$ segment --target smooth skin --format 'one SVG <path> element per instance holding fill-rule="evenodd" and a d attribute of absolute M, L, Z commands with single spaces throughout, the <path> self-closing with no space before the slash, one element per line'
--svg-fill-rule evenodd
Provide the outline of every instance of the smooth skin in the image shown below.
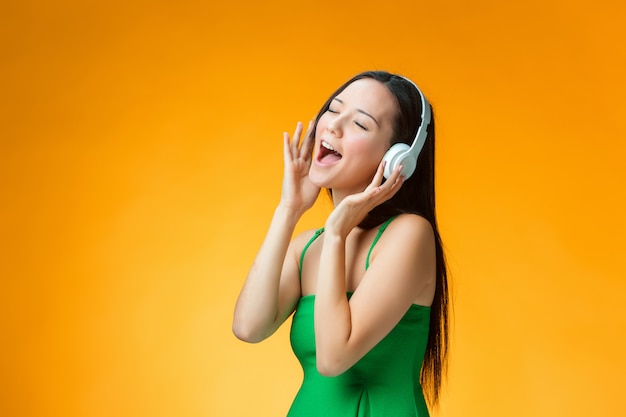
<path fill-rule="evenodd" d="M 413 303 L 430 306 L 435 288 L 435 245 L 433 231 L 428 221 L 418 215 L 402 214 L 391 223 L 371 253 L 369 269 L 365 270 L 365 260 L 377 230 L 361 230 L 358 225 L 372 209 L 392 197 L 401 188 L 400 166 L 384 183 L 382 157 L 390 145 L 395 107 L 395 99 L 385 86 L 374 80 L 365 79 L 356 81 L 339 94 L 329 110 L 319 119 L 314 140 L 310 137 L 312 122 L 302 140 L 303 125 L 299 122 L 292 138 L 284 133 L 284 172 L 281 199 L 276 209 L 267 234 L 246 279 L 235 308 L 233 331 L 238 338 L 250 342 L 258 342 L 270 336 L 293 312 L 302 296 L 315 294 L 314 316 L 318 371 L 323 375 L 332 376 L 342 374 L 359 360 L 392 330 Z M 333 189 L 334 209 L 327 219 L 324 232 L 308 249 L 300 283 L 299 256 L 314 231 L 304 232 L 291 240 L 297 221 L 314 203 L 322 187 Z M 343 155 L 337 163 L 321 164 L 319 158 L 322 140 L 329 143 Z M 347 291 L 354 292 L 348 300 Z"/>

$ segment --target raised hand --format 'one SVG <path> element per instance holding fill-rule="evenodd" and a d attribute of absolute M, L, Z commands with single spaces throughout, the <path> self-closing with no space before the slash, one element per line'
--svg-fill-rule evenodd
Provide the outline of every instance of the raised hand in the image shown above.
<path fill-rule="evenodd" d="M 326 221 L 325 229 L 325 233 L 339 236 L 343 238 L 347 237 L 348 233 L 361 222 L 372 209 L 393 197 L 400 188 L 404 180 L 400 175 L 403 166 L 398 166 L 384 184 L 382 184 L 384 169 L 384 162 L 381 162 L 372 181 L 364 191 L 359 193 L 350 195 L 344 198 L 334 209 Z"/>
<path fill-rule="evenodd" d="M 313 128 L 313 122 L 311 121 L 303 138 L 302 137 L 303 126 L 301 122 L 298 122 L 292 139 L 286 131 L 284 134 L 284 143 L 283 147 L 284 161 L 284 172 L 281 199 L 281 205 L 299 214 L 303 213 L 313 205 L 319 194 L 320 188 L 311 183 L 308 177 L 309 170 L 312 160 L 312 153 L 314 142 L 314 138 L 310 136 Z"/>

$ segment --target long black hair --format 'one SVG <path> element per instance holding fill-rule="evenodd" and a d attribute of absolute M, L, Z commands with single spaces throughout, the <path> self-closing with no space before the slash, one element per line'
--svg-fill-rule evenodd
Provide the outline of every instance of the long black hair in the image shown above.
<path fill-rule="evenodd" d="M 434 232 L 436 249 L 436 287 L 431 309 L 429 335 L 420 377 L 420 381 L 429 405 L 434 408 L 438 403 L 442 384 L 446 375 L 449 344 L 449 294 L 447 270 L 443 247 L 436 220 L 435 199 L 435 131 L 434 114 L 431 107 L 431 121 L 427 129 L 427 138 L 418 159 L 416 169 L 412 176 L 404 182 L 399 191 L 389 200 L 373 209 L 358 227 L 369 230 L 381 224 L 393 216 L 404 213 L 414 213 L 426 218 L 430 223 Z M 383 71 L 368 71 L 356 75 L 336 90 L 322 107 L 315 120 L 315 127 L 320 117 L 328 110 L 332 100 L 354 81 L 365 78 L 371 78 L 385 85 L 396 98 L 399 110 L 395 121 L 391 143 L 405 143 L 411 146 L 421 122 L 421 99 L 415 87 L 403 77 Z"/>

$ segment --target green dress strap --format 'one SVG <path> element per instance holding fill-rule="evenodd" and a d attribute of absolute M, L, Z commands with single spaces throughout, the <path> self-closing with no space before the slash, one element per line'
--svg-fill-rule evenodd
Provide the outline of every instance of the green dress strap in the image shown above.
<path fill-rule="evenodd" d="M 375 245 L 376 245 L 382 234 L 388 226 L 398 215 L 391 217 L 380 226 L 377 235 L 376 235 L 368 252 L 366 260 L 366 269 L 369 269 L 370 256 L 373 249 Z M 319 228 L 321 229 L 316 230 L 313 236 L 312 236 L 304 247 L 300 256 L 299 275 L 301 281 L 302 278 L 302 268 L 305 254 L 311 244 L 324 232 L 324 228 Z"/>
<path fill-rule="evenodd" d="M 377 243 L 383 233 L 388 226 L 397 216 L 398 215 L 394 216 L 393 216 L 386 221 L 381 225 L 377 234 L 374 239 L 370 248 L 367 255 L 366 262 L 366 270 L 369 268 L 370 258 L 371 253 L 374 247 Z"/>
<path fill-rule="evenodd" d="M 299 272 L 300 282 L 302 279 L 302 267 L 304 259 L 305 254 L 311 244 L 323 233 L 324 229 L 325 228 L 321 228 L 317 230 L 316 229 L 315 233 L 303 248 L 300 258 Z"/>

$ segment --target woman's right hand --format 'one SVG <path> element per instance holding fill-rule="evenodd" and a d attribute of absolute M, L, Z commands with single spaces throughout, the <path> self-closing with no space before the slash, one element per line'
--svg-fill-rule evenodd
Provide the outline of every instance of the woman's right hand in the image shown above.
<path fill-rule="evenodd" d="M 303 124 L 298 122 L 292 139 L 286 131 L 284 134 L 284 144 L 283 148 L 284 158 L 284 173 L 281 198 L 281 205 L 301 215 L 313 205 L 319 194 L 320 188 L 311 183 L 308 176 L 310 167 L 312 162 L 312 152 L 314 144 L 314 138 L 310 137 L 313 127 L 313 121 L 311 121 L 303 138 L 302 137 Z"/>

